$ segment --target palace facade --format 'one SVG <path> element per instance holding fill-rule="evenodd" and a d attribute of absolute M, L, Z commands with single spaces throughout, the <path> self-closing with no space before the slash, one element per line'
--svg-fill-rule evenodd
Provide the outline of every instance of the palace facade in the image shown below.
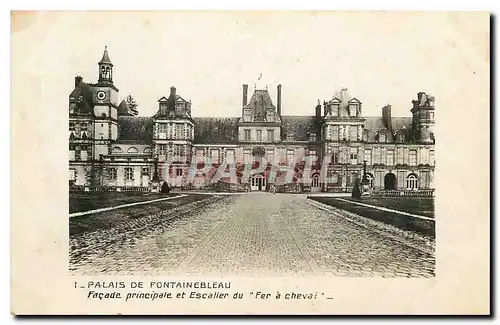
<path fill-rule="evenodd" d="M 351 191 L 355 181 L 362 176 L 364 163 L 370 184 L 374 190 L 432 190 L 434 171 L 434 97 L 420 91 L 410 104 L 411 117 L 392 117 L 390 104 L 381 108 L 381 116 L 364 116 L 362 100 L 350 95 L 347 89 L 343 89 L 313 108 L 310 115 L 298 116 L 285 115 L 286 108 L 282 107 L 282 86 L 278 84 L 276 102 L 272 100 L 267 89 L 255 89 L 249 99 L 248 86 L 242 86 L 242 104 L 237 117 L 193 117 L 191 102 L 178 94 L 175 87 L 171 87 L 168 95 L 159 98 L 157 113 L 151 117 L 134 116 L 124 100 L 119 100 L 119 90 L 113 82 L 113 66 L 106 48 L 98 67 L 98 83 L 85 83 L 80 76 L 75 77 L 74 89 L 69 96 L 69 188 L 89 190 L 152 190 L 156 185 L 168 180 L 169 185 L 184 188 L 217 187 L 224 190 L 268 190 L 271 183 L 284 190 L 289 189 L 304 191 Z M 236 183 L 225 176 L 214 181 L 214 175 L 224 163 L 236 165 Z M 248 165 L 252 166 L 250 175 L 241 171 Z M 265 157 L 265 167 L 254 162 Z"/>

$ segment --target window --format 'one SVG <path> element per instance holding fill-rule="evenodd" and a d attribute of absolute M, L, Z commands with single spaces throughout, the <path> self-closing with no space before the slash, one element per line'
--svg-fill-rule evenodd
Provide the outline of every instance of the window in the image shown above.
<path fill-rule="evenodd" d="M 398 148 L 397 151 L 397 164 L 402 165 L 404 164 L 404 149 L 402 148 Z"/>
<path fill-rule="evenodd" d="M 294 150 L 292 149 L 287 149 L 287 161 L 289 164 L 293 163 L 294 155 Z"/>
<path fill-rule="evenodd" d="M 338 164 L 339 162 L 339 148 L 337 147 L 333 147 L 332 158 L 332 163 L 334 164 Z"/>
<path fill-rule="evenodd" d="M 405 185 L 406 173 L 405 171 L 397 171 L 397 188 L 403 189 Z"/>
<path fill-rule="evenodd" d="M 434 119 L 434 112 L 430 112 L 429 114 L 429 118 L 432 119 Z"/>
<path fill-rule="evenodd" d="M 69 180 L 71 181 L 75 181 L 76 179 L 76 170 L 74 169 L 69 169 Z"/>
<path fill-rule="evenodd" d="M 384 172 L 382 171 L 375 171 L 375 183 L 374 187 L 379 188 L 383 188 L 384 186 Z"/>
<path fill-rule="evenodd" d="M 128 180 L 133 180 L 134 178 L 134 172 L 133 168 L 125 168 L 125 179 Z"/>
<path fill-rule="evenodd" d="M 162 123 L 160 124 L 158 124 L 158 128 L 159 138 L 162 139 L 166 139 L 167 129 L 167 125 Z"/>
<path fill-rule="evenodd" d="M 75 123 L 73 122 L 69 122 L 69 131 L 75 131 Z"/>
<path fill-rule="evenodd" d="M 350 163 L 354 165 L 357 164 L 357 150 L 359 149 L 355 148 L 350 148 Z"/>
<path fill-rule="evenodd" d="M 217 149 L 212 149 L 210 150 L 210 154 L 212 162 L 213 163 L 218 163 L 219 161 L 219 150 Z"/>
<path fill-rule="evenodd" d="M 88 131 L 88 127 L 87 123 L 82 123 L 81 126 L 81 131 Z"/>
<path fill-rule="evenodd" d="M 349 112 L 351 117 L 353 117 L 357 116 L 357 105 L 349 105 Z"/>
<path fill-rule="evenodd" d="M 183 174 L 183 170 L 181 169 L 176 169 L 176 176 L 182 176 Z"/>
<path fill-rule="evenodd" d="M 185 138 L 183 136 L 184 131 L 183 133 L 183 124 L 180 124 L 179 123 L 175 124 L 176 126 L 176 139 L 181 139 Z"/>
<path fill-rule="evenodd" d="M 230 149 L 232 150 L 227 150 L 226 153 L 226 162 L 229 164 L 234 164 L 235 160 L 235 154 L 234 150 Z"/>
<path fill-rule="evenodd" d="M 349 129 L 349 137 L 350 141 L 357 141 L 357 127 L 355 126 L 350 126 Z"/>
<path fill-rule="evenodd" d="M 117 169 L 115 168 L 108 168 L 107 170 L 108 180 L 116 180 L 117 178 Z"/>
<path fill-rule="evenodd" d="M 310 133 L 309 137 L 309 141 L 312 142 L 316 142 L 316 133 Z"/>
<path fill-rule="evenodd" d="M 416 166 L 417 164 L 417 154 L 416 150 L 410 150 L 409 155 L 409 165 L 412 166 Z"/>
<path fill-rule="evenodd" d="M 379 133 L 379 142 L 386 142 L 386 134 L 384 133 Z"/>
<path fill-rule="evenodd" d="M 374 164 L 381 164 L 382 162 L 381 149 L 380 147 L 376 147 L 375 149 L 374 147 Z"/>
<path fill-rule="evenodd" d="M 428 171 L 424 171 L 420 172 L 420 188 L 425 189 L 431 188 L 430 187 L 430 172 Z"/>
<path fill-rule="evenodd" d="M 339 114 L 339 107 L 341 106 L 337 105 L 335 105 L 335 104 L 331 106 L 331 110 L 332 116 L 338 116 Z"/>
<path fill-rule="evenodd" d="M 274 142 L 274 130 L 268 130 L 267 133 L 268 141 Z"/>
<path fill-rule="evenodd" d="M 274 112 L 270 111 L 269 113 L 268 111 L 267 117 L 267 121 L 270 122 L 274 122 Z"/>
<path fill-rule="evenodd" d="M 250 110 L 245 110 L 244 112 L 244 116 L 243 118 L 244 122 L 251 122 L 251 114 Z"/>
<path fill-rule="evenodd" d="M 257 141 L 260 141 L 258 142 L 262 141 L 262 130 L 257 130 Z"/>
<path fill-rule="evenodd" d="M 183 156 L 184 154 L 184 146 L 182 145 L 175 145 L 174 148 L 174 156 Z"/>
<path fill-rule="evenodd" d="M 245 129 L 244 132 L 244 140 L 246 141 L 250 141 L 251 139 L 251 130 L 249 129 Z"/>
<path fill-rule="evenodd" d="M 393 166 L 394 164 L 394 150 L 390 149 L 391 150 L 387 150 L 387 160 L 386 164 L 390 166 Z"/>
<path fill-rule="evenodd" d="M 159 156 L 165 156 L 166 152 L 166 145 L 162 144 L 158 145 L 158 152 Z"/>
<path fill-rule="evenodd" d="M 244 149 L 243 153 L 244 159 L 244 163 L 249 163 L 251 159 L 251 153 L 250 149 Z"/>
<path fill-rule="evenodd" d="M 146 167 L 143 167 L 142 170 L 142 175 L 145 176 L 149 176 L 150 174 L 150 169 Z"/>
<path fill-rule="evenodd" d="M 434 166 L 435 162 L 435 154 L 434 150 L 430 150 L 429 153 L 429 162 L 431 166 Z"/>
<path fill-rule="evenodd" d="M 365 160 L 367 165 L 372 165 L 372 151 L 369 149 L 365 149 L 364 152 L 364 160 Z"/>
<path fill-rule="evenodd" d="M 268 149 L 266 152 L 266 156 L 267 162 L 272 163 L 273 165 L 274 161 L 274 150 L 272 149 Z"/>
<path fill-rule="evenodd" d="M 410 190 L 416 190 L 418 187 L 418 180 L 416 175 L 412 174 L 408 176 L 407 181 L 407 189 Z"/>
<path fill-rule="evenodd" d="M 337 125 L 333 125 L 332 128 L 332 135 L 331 139 L 335 141 L 338 141 L 339 139 L 339 126 Z"/>

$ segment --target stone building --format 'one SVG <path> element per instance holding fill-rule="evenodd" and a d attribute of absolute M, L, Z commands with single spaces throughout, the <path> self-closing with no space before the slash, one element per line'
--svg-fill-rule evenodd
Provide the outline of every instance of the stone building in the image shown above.
<path fill-rule="evenodd" d="M 106 48 L 99 64 L 98 83 L 85 83 L 80 76 L 75 78 L 75 88 L 69 97 L 69 179 L 71 188 L 91 190 L 150 190 L 156 185 L 168 180 L 170 185 L 185 188 L 211 187 L 226 190 L 268 190 L 270 184 L 275 184 L 280 190 L 350 192 L 356 179 L 362 177 L 364 161 L 367 167 L 367 175 L 373 190 L 431 190 L 434 171 L 434 97 L 422 92 L 412 102 L 411 117 L 392 117 L 390 105 L 383 107 L 380 116 L 364 116 L 362 100 L 351 96 L 346 88 L 337 92 L 328 100 L 317 104 L 311 111 L 311 115 L 298 116 L 284 115 L 287 109 L 282 107 L 282 86 L 278 84 L 276 103 L 272 100 L 267 89 L 255 89 L 248 100 L 248 85 L 242 87 L 242 105 L 237 117 L 192 117 L 192 103 L 180 96 L 174 86 L 170 88 L 170 93 L 158 100 L 158 110 L 153 117 L 140 117 L 132 115 L 124 100 L 119 100 L 118 90 L 113 81 L 113 67 Z M 235 166 L 236 181 L 227 177 L 229 169 L 224 163 Z M 223 177 L 213 178 L 217 171 L 223 171 Z"/>

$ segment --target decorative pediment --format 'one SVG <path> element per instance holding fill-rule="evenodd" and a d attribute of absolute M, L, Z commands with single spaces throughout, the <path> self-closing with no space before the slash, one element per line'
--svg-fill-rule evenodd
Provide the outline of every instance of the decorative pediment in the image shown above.
<path fill-rule="evenodd" d="M 168 102 L 168 99 L 167 98 L 163 96 L 164 97 L 162 97 L 157 101 L 160 102 Z"/>
<path fill-rule="evenodd" d="M 339 98 L 335 97 L 330 101 L 330 103 L 335 104 L 340 104 L 341 102 L 341 100 Z"/>
<path fill-rule="evenodd" d="M 358 104 L 362 103 L 356 98 L 354 97 L 347 102 L 350 104 Z"/>

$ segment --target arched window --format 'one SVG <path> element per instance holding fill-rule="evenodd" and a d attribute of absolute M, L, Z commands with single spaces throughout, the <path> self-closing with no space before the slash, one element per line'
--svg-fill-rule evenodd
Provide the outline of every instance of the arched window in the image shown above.
<path fill-rule="evenodd" d="M 418 189 L 418 177 L 414 174 L 410 174 L 407 178 L 407 189 L 410 190 L 414 190 Z"/>
<path fill-rule="evenodd" d="M 113 153 L 122 153 L 123 150 L 119 147 L 113 147 L 112 152 Z"/>
<path fill-rule="evenodd" d="M 319 173 L 318 175 L 317 173 L 313 175 L 311 181 L 311 187 L 316 188 L 320 187 L 319 177 Z"/>
<path fill-rule="evenodd" d="M 366 173 L 366 177 L 369 182 L 369 186 L 372 187 L 373 187 L 373 175 L 369 173 Z"/>
<path fill-rule="evenodd" d="M 130 147 L 127 151 L 127 153 L 138 153 L 138 149 L 135 147 Z"/>

